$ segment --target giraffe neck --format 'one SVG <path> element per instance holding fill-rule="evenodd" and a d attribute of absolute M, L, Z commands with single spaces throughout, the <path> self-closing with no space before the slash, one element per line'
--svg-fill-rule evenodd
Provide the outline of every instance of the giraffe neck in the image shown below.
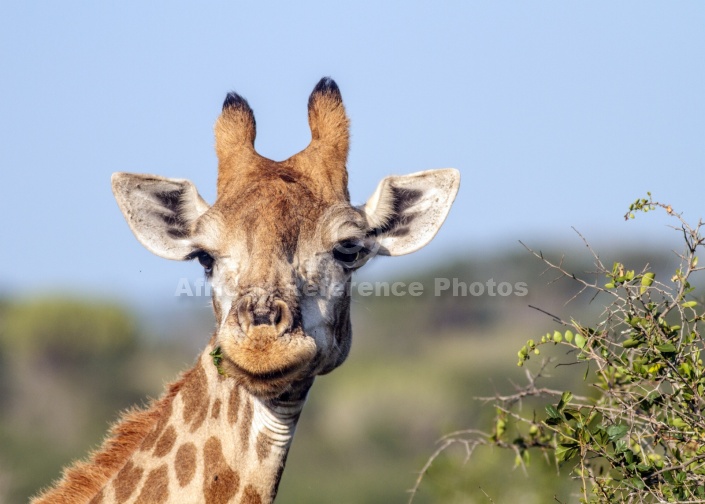
<path fill-rule="evenodd" d="M 214 503 L 267 504 L 274 500 L 298 419 L 312 381 L 299 384 L 286 394 L 276 399 L 264 400 L 253 396 L 233 380 L 219 374 L 210 355 L 214 345 L 212 339 L 193 368 L 185 373 L 150 410 L 140 414 L 151 415 L 149 425 L 134 444 L 135 448 L 121 460 L 112 462 L 111 471 L 104 470 L 104 482 L 91 494 L 74 495 L 61 488 L 71 479 L 91 478 L 99 465 L 109 458 L 111 447 L 120 443 L 120 435 L 107 440 L 102 451 L 97 453 L 88 463 L 73 466 L 73 478 L 65 477 L 63 484 L 42 496 L 38 503 L 58 502 L 57 496 L 69 496 L 59 502 L 100 504 L 155 503 Z M 127 417 L 112 430 L 125 434 L 125 425 L 130 421 Z"/>

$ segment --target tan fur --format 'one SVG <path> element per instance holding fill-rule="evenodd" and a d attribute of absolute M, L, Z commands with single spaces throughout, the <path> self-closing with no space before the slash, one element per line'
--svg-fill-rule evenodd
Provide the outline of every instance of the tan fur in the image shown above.
<path fill-rule="evenodd" d="M 216 149 L 219 163 L 217 191 L 219 199 L 231 199 L 244 188 L 252 187 L 252 182 L 261 183 L 264 176 L 271 182 L 278 178 L 290 183 L 297 183 L 307 187 L 314 194 L 328 202 L 339 201 L 349 201 L 346 164 L 349 146 L 349 123 L 342 100 L 339 95 L 325 92 L 313 93 L 309 102 L 309 121 L 312 139 L 308 147 L 285 161 L 275 162 L 260 155 L 254 150 L 255 128 L 254 115 L 249 107 L 225 108 L 215 125 Z M 263 221 L 269 221 L 265 214 Z"/>
<path fill-rule="evenodd" d="M 251 109 L 247 107 L 225 108 L 215 124 L 216 153 L 219 160 L 219 178 L 218 187 L 225 186 L 235 170 L 242 167 L 251 167 L 254 161 L 259 158 L 254 149 L 254 143 L 256 132 L 255 121 Z"/>
<path fill-rule="evenodd" d="M 349 201 L 346 164 L 349 147 L 349 123 L 342 100 L 339 95 L 328 93 L 314 93 L 309 102 L 309 122 L 312 134 L 311 144 L 303 151 L 292 158 L 292 164 L 300 171 L 306 174 L 326 190 L 332 189 L 331 199 Z"/>

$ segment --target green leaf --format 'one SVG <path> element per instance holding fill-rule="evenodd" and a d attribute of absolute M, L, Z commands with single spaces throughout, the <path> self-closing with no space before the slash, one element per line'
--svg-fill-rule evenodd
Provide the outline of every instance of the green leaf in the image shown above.
<path fill-rule="evenodd" d="M 678 429 L 684 429 L 689 427 L 687 423 L 679 417 L 674 417 L 676 418 L 672 418 L 669 422 L 670 424 Z"/>
<path fill-rule="evenodd" d="M 550 419 L 551 418 L 561 418 L 561 416 L 557 409 L 552 405 L 546 405 L 545 409 Z"/>
<path fill-rule="evenodd" d="M 628 447 L 627 441 L 624 439 L 620 439 L 615 442 L 615 452 L 618 453 L 622 453 L 626 452 L 629 448 Z"/>
<path fill-rule="evenodd" d="M 655 273 L 652 272 L 648 272 L 643 275 L 641 282 L 640 294 L 644 294 L 653 283 L 655 277 Z"/>
<path fill-rule="evenodd" d="M 624 455 L 625 459 L 628 464 L 632 464 L 634 460 L 634 452 L 631 450 L 626 450 L 625 452 L 624 450 Z"/>
<path fill-rule="evenodd" d="M 687 301 L 689 302 L 685 302 L 680 305 L 684 308 L 692 308 L 698 305 L 698 302 L 696 301 Z"/>
<path fill-rule="evenodd" d="M 585 337 L 580 333 L 576 333 L 575 336 L 575 343 L 577 347 L 581 349 L 585 347 L 586 341 Z"/>
<path fill-rule="evenodd" d="M 621 345 L 625 348 L 634 348 L 639 346 L 642 342 L 638 340 L 632 339 L 631 338 L 626 340 Z"/>
<path fill-rule="evenodd" d="M 612 425 L 606 428 L 606 432 L 610 441 L 615 441 L 623 437 L 627 433 L 628 427 L 622 423 L 618 425 Z"/>
<path fill-rule="evenodd" d="M 220 346 L 218 346 L 209 354 L 212 358 L 218 373 L 223 376 L 228 376 L 222 368 L 222 362 L 223 356 L 222 351 Z"/>
<path fill-rule="evenodd" d="M 579 446 L 575 443 L 560 443 L 556 448 L 555 453 L 556 461 L 561 462 L 567 461 L 577 455 L 579 450 Z"/>
<path fill-rule="evenodd" d="M 662 353 L 675 353 L 677 350 L 675 346 L 671 343 L 665 343 L 667 344 L 656 345 L 655 348 Z"/>
<path fill-rule="evenodd" d="M 506 422 L 503 418 L 498 418 L 496 422 L 496 439 L 500 439 L 503 434 L 505 433 L 506 429 Z"/>
<path fill-rule="evenodd" d="M 545 422 L 548 425 L 558 425 L 563 423 L 564 419 L 558 411 L 553 405 L 546 405 L 545 409 L 548 415 L 548 417 Z"/>
<path fill-rule="evenodd" d="M 636 469 L 641 473 L 646 473 L 652 470 L 652 466 L 650 464 L 646 463 L 641 463 L 636 465 Z"/>
<path fill-rule="evenodd" d="M 634 487 L 640 490 L 644 489 L 646 486 L 642 479 L 639 477 L 634 476 L 631 480 L 630 480 Z"/>
<path fill-rule="evenodd" d="M 567 391 L 563 392 L 560 400 L 557 406 L 557 409 L 559 412 L 564 410 L 564 409 L 570 401 L 572 399 L 573 395 L 570 391 Z"/>

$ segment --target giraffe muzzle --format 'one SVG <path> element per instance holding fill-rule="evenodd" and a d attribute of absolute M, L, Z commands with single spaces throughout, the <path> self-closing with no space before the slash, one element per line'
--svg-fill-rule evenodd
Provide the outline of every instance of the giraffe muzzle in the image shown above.
<path fill-rule="evenodd" d="M 241 297 L 233 306 L 226 322 L 219 331 L 218 343 L 222 351 L 222 368 L 228 376 L 234 377 L 253 393 L 260 396 L 271 396 L 278 395 L 294 382 L 302 378 L 310 367 L 318 352 L 315 340 L 304 332 L 300 325 L 296 323 L 292 310 L 284 300 L 270 296 L 258 296 L 249 294 Z"/>

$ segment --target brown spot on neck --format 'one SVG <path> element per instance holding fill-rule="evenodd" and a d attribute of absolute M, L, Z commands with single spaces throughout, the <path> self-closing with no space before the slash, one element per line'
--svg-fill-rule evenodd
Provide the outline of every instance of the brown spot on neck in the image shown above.
<path fill-rule="evenodd" d="M 249 447 L 249 439 L 251 428 L 252 421 L 253 417 L 253 406 L 251 400 L 245 400 L 243 407 L 242 416 L 240 420 L 240 436 L 243 448 Z"/>
<path fill-rule="evenodd" d="M 234 497 L 239 487 L 240 481 L 239 475 L 228 465 L 224 457 L 220 440 L 215 437 L 210 437 L 205 443 L 203 452 L 204 460 L 204 476 L 203 489 L 205 501 L 210 504 L 224 504 Z"/>
<path fill-rule="evenodd" d="M 163 504 L 168 500 L 169 496 L 168 483 L 168 468 L 166 464 L 163 464 L 150 472 L 145 482 L 140 494 L 134 504 Z"/>
<path fill-rule="evenodd" d="M 160 416 L 153 430 L 148 433 L 141 445 L 141 451 L 147 451 L 151 450 L 159 437 L 168 424 L 173 410 L 173 399 L 169 397 L 164 406 Z"/>
<path fill-rule="evenodd" d="M 262 498 L 252 485 L 247 485 L 244 490 L 242 498 L 239 504 L 262 504 Z"/>
<path fill-rule="evenodd" d="M 221 405 L 221 401 L 220 399 L 216 399 L 213 404 L 211 410 L 211 418 L 214 419 L 218 419 L 220 414 Z"/>
<path fill-rule="evenodd" d="M 164 432 L 157 443 L 153 455 L 158 458 L 163 457 L 169 453 L 172 449 L 175 443 L 177 435 L 174 426 L 169 426 Z"/>
<path fill-rule="evenodd" d="M 192 443 L 187 443 L 179 447 L 175 459 L 175 470 L 180 486 L 184 487 L 190 483 L 196 473 L 197 451 L 196 446 Z"/>
<path fill-rule="evenodd" d="M 193 432 L 199 428 L 207 416 L 209 404 L 208 393 L 208 384 L 205 372 L 200 362 L 199 362 L 186 378 L 183 386 L 181 392 L 183 400 L 183 420 L 188 426 L 190 423 L 190 432 Z"/>
<path fill-rule="evenodd" d="M 232 425 L 236 424 L 238 417 L 238 411 L 240 403 L 240 399 L 239 388 L 236 386 L 231 389 L 229 396 L 228 403 L 228 413 L 227 411 L 228 422 Z"/>
<path fill-rule="evenodd" d="M 140 481 L 144 471 L 139 467 L 135 467 L 132 461 L 128 461 L 118 474 L 113 484 L 115 493 L 116 502 L 119 504 L 126 502 L 136 489 Z"/>
<path fill-rule="evenodd" d="M 264 433 L 260 432 L 257 437 L 256 444 L 256 451 L 259 462 L 261 462 L 268 456 L 271 451 L 272 445 L 270 439 Z"/>

